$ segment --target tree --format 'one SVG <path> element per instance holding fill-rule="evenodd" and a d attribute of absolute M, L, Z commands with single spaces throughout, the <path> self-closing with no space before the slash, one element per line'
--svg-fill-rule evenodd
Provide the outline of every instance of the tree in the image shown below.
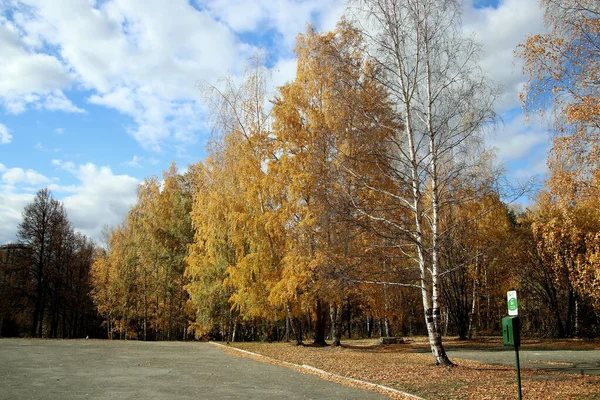
<path fill-rule="evenodd" d="M 32 274 L 34 282 L 34 291 L 31 295 L 34 299 L 34 308 L 32 317 L 31 336 L 43 337 L 43 325 L 48 296 L 50 270 L 53 260 L 53 243 L 57 240 L 57 236 L 65 233 L 64 229 L 67 224 L 66 214 L 63 205 L 52 198 L 50 190 L 44 188 L 37 192 L 33 202 L 25 207 L 23 214 L 23 221 L 19 224 L 18 238 L 32 250 Z"/>
<path fill-rule="evenodd" d="M 364 155 L 378 143 L 383 131 L 374 121 L 379 120 L 386 124 L 392 115 L 385 93 L 374 78 L 371 63 L 365 63 L 363 41 L 359 31 L 346 22 L 340 22 L 334 31 L 320 34 L 310 27 L 305 34 L 299 36 L 295 51 L 298 57 L 298 66 L 295 80 L 279 88 L 274 107 L 274 134 L 280 156 L 271 173 L 286 187 L 286 198 L 279 213 L 285 216 L 288 244 L 283 264 L 282 280 L 277 287 L 280 297 L 300 298 L 315 316 L 315 343 L 325 344 L 325 336 L 323 312 L 328 302 L 333 345 L 340 345 L 342 305 L 352 289 L 359 266 L 365 268 L 365 258 L 359 259 L 367 241 L 367 230 L 359 223 L 360 215 L 352 205 L 352 197 L 356 195 L 352 175 L 347 173 L 348 166 L 356 167 L 357 152 Z"/>
<path fill-rule="evenodd" d="M 284 316 L 284 305 L 269 299 L 273 285 L 279 278 L 284 241 L 284 231 L 278 210 L 283 197 L 283 186 L 275 184 L 269 171 L 278 158 L 274 152 L 270 126 L 271 120 L 267 107 L 267 84 L 268 76 L 259 56 L 250 61 L 242 84 L 236 85 L 231 78 L 222 80 L 222 89 L 211 86 L 205 87 L 204 95 L 211 108 L 213 135 L 209 160 L 193 168 L 195 188 L 192 209 L 192 219 L 195 233 L 188 260 L 189 291 L 197 310 L 197 320 L 205 332 L 217 324 L 227 327 L 224 337 L 233 340 L 239 323 L 263 318 L 275 320 Z M 230 310 L 222 310 L 227 301 L 230 305 Z"/>
<path fill-rule="evenodd" d="M 505 271 L 508 257 L 504 254 L 507 246 L 511 243 L 512 226 L 508 217 L 506 208 L 497 194 L 490 193 L 485 197 L 456 206 L 447 207 L 441 218 L 442 226 L 449 231 L 440 239 L 440 262 L 442 269 L 442 291 L 445 308 L 450 320 L 451 325 L 461 340 L 470 339 L 476 329 L 490 329 L 490 324 L 497 325 L 501 318 L 495 311 L 494 304 L 501 304 L 505 291 L 513 283 L 501 278 L 511 275 Z M 490 192 L 490 189 L 476 188 L 476 191 Z M 503 281 L 508 287 L 501 287 Z"/>
<path fill-rule="evenodd" d="M 168 340 L 187 337 L 189 315 L 187 293 L 184 288 L 188 281 L 185 276 L 185 261 L 192 238 L 191 220 L 189 215 L 191 208 L 191 184 L 188 175 L 178 175 L 176 164 L 172 164 L 169 170 L 164 172 L 162 185 L 156 176 L 148 178 L 139 186 L 137 202 L 129 212 L 124 222 L 110 233 L 107 248 L 100 252 L 92 269 L 95 302 L 106 321 L 109 339 L 115 331 L 126 338 L 140 337 L 144 340 L 151 338 Z"/>
<path fill-rule="evenodd" d="M 402 122 L 401 128 L 393 128 L 394 134 L 389 136 L 387 150 L 378 160 L 396 187 L 392 191 L 363 180 L 363 187 L 387 199 L 402 213 L 394 215 L 363 210 L 374 221 L 386 226 L 388 231 L 395 231 L 397 247 L 405 249 L 408 244 L 412 249 L 408 255 L 419 268 L 420 276 L 418 285 L 421 290 L 429 341 L 435 364 L 451 365 L 442 345 L 440 325 L 440 238 L 443 233 L 439 222 L 445 208 L 452 203 L 460 204 L 466 200 L 459 198 L 461 181 L 474 172 L 478 164 L 477 150 L 482 126 L 495 118 L 492 106 L 497 91 L 488 81 L 478 66 L 479 46 L 470 38 L 464 36 L 460 29 L 460 14 L 461 2 L 450 0 L 356 0 L 351 7 L 354 19 L 365 35 L 372 60 L 383 73 L 382 84 L 386 87 L 397 114 Z"/>
<path fill-rule="evenodd" d="M 31 319 L 32 313 L 31 294 L 35 293 L 31 276 L 31 252 L 28 246 L 17 243 L 10 243 L 0 247 L 0 336 L 18 336 L 21 325 L 26 325 L 27 332 L 31 332 Z"/>
<path fill-rule="evenodd" d="M 74 231 L 63 205 L 52 197 L 51 193 L 46 187 L 37 193 L 32 203 L 26 206 L 23 212 L 23 221 L 19 224 L 18 236 L 21 242 L 16 246 L 7 246 L 7 264 L 2 266 L 4 271 L 3 278 L 8 284 L 10 291 L 0 293 L 6 295 L 12 292 L 20 301 L 13 301 L 13 307 L 22 309 L 15 314 L 26 313 L 31 320 L 30 331 L 31 336 L 61 337 L 65 338 L 86 336 L 93 333 L 97 315 L 90 297 L 90 281 L 89 273 L 95 250 L 95 245 L 82 234 Z"/>
<path fill-rule="evenodd" d="M 549 221 L 541 221 L 537 228 L 538 237 L 544 240 L 546 252 L 554 249 L 556 258 L 560 253 L 558 243 L 572 241 L 578 236 L 579 241 L 572 242 L 573 279 L 580 294 L 593 298 L 599 308 L 600 267 L 598 261 L 598 238 L 597 231 L 600 172 L 600 80 L 600 7 L 594 0 L 542 0 L 548 33 L 534 35 L 518 48 L 517 53 L 524 61 L 523 71 L 528 75 L 529 80 L 520 96 L 529 112 L 537 111 L 553 116 L 553 146 L 548 159 L 550 172 L 548 202 L 554 204 L 559 215 Z M 561 239 L 557 236 L 558 232 L 565 232 Z"/>

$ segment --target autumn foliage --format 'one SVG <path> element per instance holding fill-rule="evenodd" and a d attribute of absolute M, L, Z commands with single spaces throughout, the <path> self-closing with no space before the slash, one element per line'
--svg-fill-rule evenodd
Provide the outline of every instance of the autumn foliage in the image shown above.
<path fill-rule="evenodd" d="M 570 334 L 580 334 L 582 310 L 588 316 L 587 308 L 592 304 L 598 312 L 600 304 L 600 265 L 598 261 L 598 208 L 600 167 L 598 145 L 600 126 L 600 9 L 598 2 L 587 0 L 572 0 L 566 1 L 544 0 L 545 22 L 549 29 L 548 33 L 531 36 L 519 49 L 518 53 L 524 62 L 524 72 L 529 75 L 529 81 L 522 94 L 524 103 L 531 112 L 537 111 L 552 118 L 554 123 L 552 145 L 548 163 L 550 174 L 547 188 L 539 197 L 530 223 L 540 259 L 556 278 L 556 287 L 566 286 L 568 293 L 568 320 L 559 324 L 559 333 L 565 330 Z"/>
<path fill-rule="evenodd" d="M 180 173 L 174 165 L 160 177 L 147 178 L 139 187 L 137 201 L 123 222 L 109 233 L 103 247 L 94 248 L 86 239 L 70 231 L 66 219 L 53 225 L 49 258 L 25 252 L 18 261 L 10 248 L 2 248 L 1 294 L 23 292 L 33 300 L 21 302 L 4 295 L 0 300 L 1 317 L 12 323 L 31 311 L 31 335 L 76 335 L 80 309 L 66 304 L 93 300 L 102 321 L 102 332 L 109 338 L 164 340 L 211 338 L 228 341 L 281 340 L 339 345 L 343 338 L 427 334 L 435 363 L 448 365 L 441 336 L 454 335 L 465 341 L 478 334 L 498 334 L 507 290 L 518 289 L 524 334 L 565 337 L 598 335 L 600 324 L 600 184 L 599 8 L 592 0 L 543 0 L 549 32 L 531 37 L 516 50 L 530 79 L 521 97 L 529 112 L 541 112 L 555 120 L 548 183 L 525 212 L 508 204 L 492 152 L 483 146 L 483 130 L 495 121 L 493 102 L 497 92 L 477 66 L 478 45 L 461 37 L 458 14 L 442 13 L 438 2 L 364 1 L 352 3 L 377 22 L 390 24 L 376 34 L 344 20 L 331 32 L 318 32 L 312 27 L 298 37 L 296 78 L 270 92 L 269 73 L 259 55 L 250 61 L 243 79 L 225 78 L 215 85 L 200 85 L 213 129 L 206 158 Z M 395 9 L 404 23 L 384 18 Z M 63 206 L 53 203 L 59 216 Z"/>
<path fill-rule="evenodd" d="M 597 328 L 598 258 L 599 250 L 594 136 L 597 132 L 594 90 L 596 61 L 584 63 L 587 69 L 570 67 L 594 54 L 592 46 L 584 40 L 596 32 L 593 7 L 582 14 L 547 1 L 547 20 L 553 28 L 549 34 L 533 36 L 519 50 L 531 79 L 523 95 L 530 111 L 551 103 L 563 111 L 557 121 L 548 188 L 526 212 L 517 212 L 502 201 L 493 154 L 480 146 L 480 126 L 493 120 L 493 87 L 471 69 L 459 79 L 476 86 L 466 95 L 451 84 L 430 80 L 431 91 L 439 90 L 440 104 L 428 111 L 402 101 L 402 92 L 390 83 L 391 66 L 370 53 L 365 33 L 348 22 L 341 22 L 333 32 L 320 33 L 311 28 L 297 38 L 297 77 L 270 94 L 268 73 L 259 56 L 250 61 L 242 82 L 228 77 L 214 86 L 206 84 L 201 89 L 209 109 L 213 131 L 206 160 L 190 166 L 183 176 L 173 168 L 161 180 L 148 179 L 140 187 L 138 201 L 123 224 L 112 232 L 108 248 L 98 256 L 93 268 L 94 296 L 110 336 L 162 339 L 208 337 L 231 341 L 260 339 L 339 344 L 342 337 L 410 335 L 432 332 L 432 349 L 442 343 L 436 335 L 454 334 L 463 340 L 482 333 L 497 333 L 505 308 L 505 291 L 519 289 L 526 333 L 559 336 L 595 335 Z M 456 71 L 452 60 L 447 60 L 436 79 Z M 465 57 L 475 57 L 475 51 L 456 37 Z M 430 43 L 429 51 L 443 51 L 444 40 Z M 443 346 L 433 352 L 437 363 L 444 363 Z M 420 10 L 441 18 L 430 5 Z M 434 129 L 443 114 L 447 122 Z M 582 96 L 565 95 L 577 88 Z M 417 147 L 411 160 L 409 143 Z M 569 27 L 559 26 L 557 21 L 569 21 Z M 430 123 L 408 122 L 413 117 Z M 404 7 L 402 2 L 389 2 L 395 7 Z M 419 19 L 417 29 L 428 29 Z"/>

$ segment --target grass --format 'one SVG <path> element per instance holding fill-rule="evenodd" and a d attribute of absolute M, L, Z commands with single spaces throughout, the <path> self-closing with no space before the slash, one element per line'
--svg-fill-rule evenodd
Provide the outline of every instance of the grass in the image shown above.
<path fill-rule="evenodd" d="M 362 340 L 346 341 L 342 348 L 326 347 L 298 346 L 287 343 L 233 343 L 232 346 L 279 360 L 301 365 L 309 365 L 333 373 L 390 387 L 428 399 L 516 399 L 517 387 L 514 367 L 490 365 L 468 360 L 453 359 L 457 366 L 450 368 L 433 366 L 431 354 L 423 351 L 429 348 L 425 338 L 413 338 L 408 343 L 395 345 L 377 345 L 375 340 Z M 600 376 L 586 376 L 529 369 L 521 369 L 523 399 L 553 400 L 558 399 L 600 399 Z M 557 341 L 529 340 L 523 343 L 522 349 L 600 349 L 600 342 L 571 340 Z M 450 338 L 445 341 L 446 348 L 482 349 L 503 346 L 500 338 L 481 338 L 466 342 Z"/>

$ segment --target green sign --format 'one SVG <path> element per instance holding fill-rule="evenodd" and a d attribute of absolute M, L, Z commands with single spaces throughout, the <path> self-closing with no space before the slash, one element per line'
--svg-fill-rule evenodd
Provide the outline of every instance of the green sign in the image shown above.
<path fill-rule="evenodd" d="M 518 315 L 518 306 L 517 295 L 516 291 L 508 291 L 507 293 L 507 297 L 508 313 L 510 316 L 514 316 Z"/>

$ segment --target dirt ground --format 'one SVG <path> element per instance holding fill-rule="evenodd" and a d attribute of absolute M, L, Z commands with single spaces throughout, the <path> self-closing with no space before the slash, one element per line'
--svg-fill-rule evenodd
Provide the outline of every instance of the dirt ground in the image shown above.
<path fill-rule="evenodd" d="M 378 346 L 375 340 L 345 341 L 342 348 L 302 346 L 283 343 L 234 343 L 232 346 L 296 364 L 307 364 L 326 371 L 387 386 L 431 400 L 466 399 L 482 400 L 495 399 L 512 399 L 517 397 L 516 373 L 514 363 L 514 350 L 502 347 L 502 339 L 495 337 L 463 342 L 453 338 L 445 338 L 446 348 L 455 366 L 451 368 L 435 367 L 425 338 L 412 338 L 403 344 Z M 533 363 L 534 368 L 523 367 L 521 371 L 523 398 L 541 400 L 575 399 L 600 400 L 600 376 L 576 373 L 566 373 L 540 369 L 544 367 L 563 368 L 575 364 L 582 366 L 576 359 L 565 361 L 552 361 L 558 355 L 579 357 L 589 352 L 590 370 L 597 369 L 599 341 L 548 341 L 530 340 L 525 342 L 522 351 L 528 361 L 530 353 L 548 354 L 550 358 Z M 483 362 L 468 360 L 468 353 L 477 353 Z M 506 357 L 508 365 L 493 365 L 502 363 L 492 358 L 500 356 Z"/>
<path fill-rule="evenodd" d="M 12 400 L 27 399 L 207 399 L 379 399 L 385 397 L 375 392 L 354 388 L 323 380 L 314 375 L 300 373 L 295 370 L 229 354 L 223 349 L 207 343 L 189 342 L 143 342 L 127 341 L 0 339 L 0 399 Z"/>

